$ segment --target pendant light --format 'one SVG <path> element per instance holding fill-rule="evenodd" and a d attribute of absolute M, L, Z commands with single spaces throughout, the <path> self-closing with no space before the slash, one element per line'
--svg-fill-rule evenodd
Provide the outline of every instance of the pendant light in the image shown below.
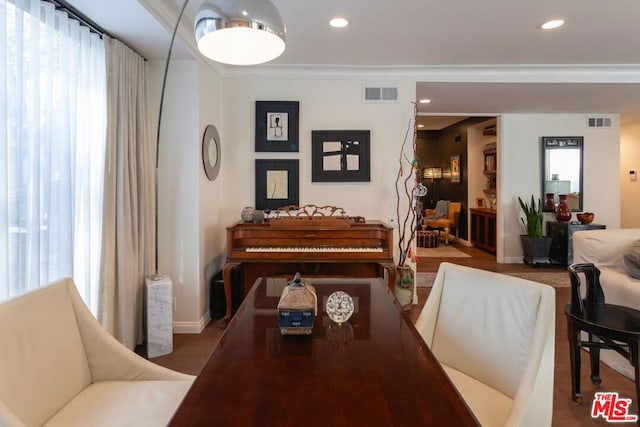
<path fill-rule="evenodd" d="M 206 0 L 199 10 L 194 21 L 194 27 L 195 37 L 199 51 L 207 57 L 217 62 L 234 65 L 254 65 L 270 61 L 281 55 L 285 49 L 285 29 L 280 14 L 270 0 Z"/>

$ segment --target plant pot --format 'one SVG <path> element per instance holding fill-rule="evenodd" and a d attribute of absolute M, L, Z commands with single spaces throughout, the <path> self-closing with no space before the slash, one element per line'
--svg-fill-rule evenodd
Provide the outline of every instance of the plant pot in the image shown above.
<path fill-rule="evenodd" d="M 520 235 L 523 253 L 523 262 L 526 264 L 536 265 L 537 264 L 549 264 L 550 262 L 549 256 L 552 239 L 551 237 L 545 237 L 533 238 L 526 235 Z"/>
<path fill-rule="evenodd" d="M 396 300 L 404 310 L 409 310 L 412 308 L 415 282 L 414 270 L 408 266 L 400 266 L 396 268 L 396 277 L 394 293 Z"/>

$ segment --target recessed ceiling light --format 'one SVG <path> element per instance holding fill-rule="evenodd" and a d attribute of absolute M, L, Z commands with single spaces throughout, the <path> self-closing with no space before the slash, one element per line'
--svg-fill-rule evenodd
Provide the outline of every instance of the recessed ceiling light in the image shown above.
<path fill-rule="evenodd" d="M 339 17 L 335 17 L 337 18 L 334 18 L 329 21 L 329 25 L 335 28 L 343 28 L 349 25 L 349 21 L 347 19 Z"/>
<path fill-rule="evenodd" d="M 553 29 L 560 27 L 564 25 L 565 21 L 561 19 L 555 19 L 546 22 L 541 25 L 541 28 L 546 30 Z"/>
<path fill-rule="evenodd" d="M 432 102 L 430 101 L 432 100 L 424 98 L 426 99 L 420 99 L 419 102 L 421 104 L 427 104 Z"/>

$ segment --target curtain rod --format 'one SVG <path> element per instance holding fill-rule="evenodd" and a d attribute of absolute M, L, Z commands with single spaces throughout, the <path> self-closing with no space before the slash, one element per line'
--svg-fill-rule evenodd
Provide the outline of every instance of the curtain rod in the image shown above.
<path fill-rule="evenodd" d="M 55 5 L 56 9 L 64 11 L 72 18 L 79 21 L 83 25 L 89 28 L 90 31 L 96 33 L 101 37 L 105 35 L 118 40 L 127 46 L 146 61 L 146 58 L 130 46 L 112 35 L 70 4 L 63 0 L 43 0 Z"/>

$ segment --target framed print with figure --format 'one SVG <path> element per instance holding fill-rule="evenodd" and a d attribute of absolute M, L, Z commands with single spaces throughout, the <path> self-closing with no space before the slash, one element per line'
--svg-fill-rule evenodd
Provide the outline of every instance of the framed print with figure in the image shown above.
<path fill-rule="evenodd" d="M 299 127 L 298 119 L 299 105 L 299 101 L 256 101 L 255 108 L 255 152 L 299 152 L 299 147 L 298 139 Z"/>
<path fill-rule="evenodd" d="M 255 208 L 258 209 L 268 211 L 274 210 L 284 206 L 295 205 L 299 205 L 299 161 L 291 159 L 280 160 L 278 159 L 255 159 L 255 186 L 256 190 L 255 199 Z"/>

